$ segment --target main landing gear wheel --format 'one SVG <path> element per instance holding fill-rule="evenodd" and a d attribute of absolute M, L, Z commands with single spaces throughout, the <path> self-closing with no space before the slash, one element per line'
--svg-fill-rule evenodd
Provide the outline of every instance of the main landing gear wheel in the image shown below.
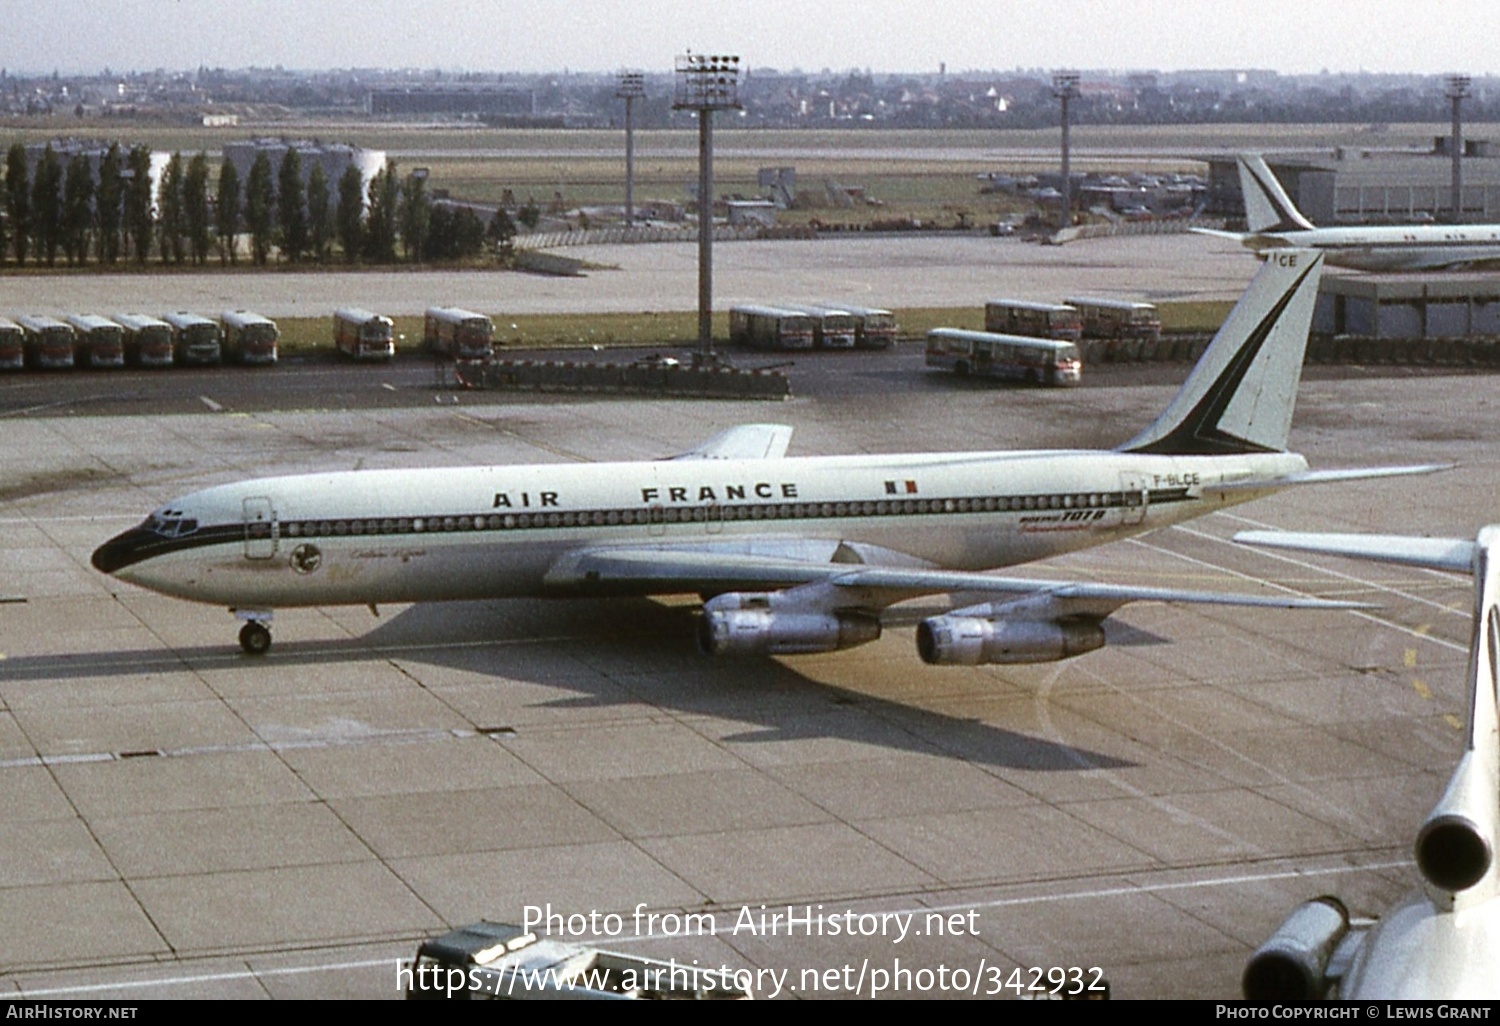
<path fill-rule="evenodd" d="M 272 638 L 269 628 L 262 623 L 255 621 L 247 621 L 240 630 L 238 638 L 241 647 L 245 654 L 252 656 L 264 656 L 271 646 Z"/>

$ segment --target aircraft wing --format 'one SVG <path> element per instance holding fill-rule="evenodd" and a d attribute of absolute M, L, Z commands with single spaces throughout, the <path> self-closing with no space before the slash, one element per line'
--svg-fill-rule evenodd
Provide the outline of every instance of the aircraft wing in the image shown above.
<path fill-rule="evenodd" d="M 794 555 L 692 549 L 603 547 L 574 552 L 560 559 L 548 574 L 548 585 L 564 590 L 610 593 L 677 588 L 683 592 L 778 591 L 783 603 L 823 611 L 853 609 L 876 611 L 906 599 L 939 594 L 996 597 L 996 611 L 1051 618 L 1075 616 L 1104 618 L 1128 602 L 1138 601 L 1313 609 L 1370 608 L 1364 604 L 1285 595 L 1256 595 L 1059 580 L 1007 577 L 987 573 L 816 560 Z"/>
<path fill-rule="evenodd" d="M 1423 464 L 1416 465 L 1320 470 L 1308 470 L 1278 478 L 1207 485 L 1203 487 L 1204 492 L 1223 493 L 1246 491 L 1258 492 L 1306 485 L 1410 475 L 1421 475 L 1453 469 L 1454 464 Z"/>
<path fill-rule="evenodd" d="M 739 425 L 716 434 L 693 449 L 668 458 L 674 460 L 707 459 L 762 459 L 779 458 L 785 455 L 794 429 L 787 425 L 765 423 Z"/>
<path fill-rule="evenodd" d="M 1333 555 L 1465 573 L 1473 572 L 1476 544 L 1471 540 L 1443 538 L 1420 538 L 1408 536 L 1267 531 L 1245 531 L 1233 535 L 1234 542 L 1255 546 Z"/>

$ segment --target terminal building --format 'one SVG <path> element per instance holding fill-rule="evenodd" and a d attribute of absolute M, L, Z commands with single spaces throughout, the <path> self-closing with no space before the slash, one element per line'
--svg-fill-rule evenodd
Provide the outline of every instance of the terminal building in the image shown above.
<path fill-rule="evenodd" d="M 336 195 L 337 184 L 350 165 L 359 169 L 363 189 L 367 192 L 370 181 L 386 164 L 386 152 L 378 150 L 369 150 L 342 143 L 325 143 L 318 140 L 300 140 L 281 138 L 256 138 L 225 143 L 222 151 L 224 159 L 234 165 L 243 187 L 258 156 L 264 152 L 271 165 L 273 181 L 288 151 L 295 150 L 298 154 L 302 178 L 305 183 L 314 165 L 321 166 L 332 195 Z"/>
<path fill-rule="evenodd" d="M 1311 331 L 1323 335 L 1345 335 L 1376 339 L 1433 339 L 1500 336 L 1500 277 L 1469 273 L 1423 273 L 1419 274 L 1324 275 L 1316 302 Z"/>
<path fill-rule="evenodd" d="M 1426 151 L 1366 149 L 1343 147 L 1329 153 L 1264 153 L 1267 163 L 1299 210 L 1317 226 L 1420 223 L 1452 219 L 1450 139 L 1443 135 Z M 1500 145 L 1481 140 L 1467 140 L 1462 168 L 1463 192 L 1461 213 L 1456 220 L 1465 223 L 1500 223 Z M 1209 171 L 1207 214 L 1234 219 L 1244 215 L 1235 154 L 1205 156 Z"/>

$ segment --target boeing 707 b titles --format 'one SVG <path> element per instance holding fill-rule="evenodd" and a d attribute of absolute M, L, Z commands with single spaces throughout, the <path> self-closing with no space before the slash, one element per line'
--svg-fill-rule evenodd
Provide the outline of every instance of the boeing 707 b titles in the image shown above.
<path fill-rule="evenodd" d="M 1298 210 L 1261 156 L 1248 154 L 1238 157 L 1239 174 L 1245 205 L 1248 232 L 1243 233 L 1197 228 L 1198 233 L 1233 239 L 1260 254 L 1283 248 L 1307 248 L 1324 254 L 1328 264 L 1368 271 L 1414 271 L 1439 269 L 1500 261 L 1500 224 L 1316 227 Z"/>
<path fill-rule="evenodd" d="M 833 651 L 874 641 L 887 606 L 923 595 L 972 595 L 985 601 L 921 621 L 916 635 L 920 654 L 928 663 L 1011 663 L 1059 660 L 1103 646 L 1102 620 L 1133 599 L 1295 605 L 1284 599 L 1001 577 L 982 572 L 1122 539 L 1303 483 L 1431 468 L 1309 472 L 1305 459 L 1285 450 L 1322 258 L 1289 251 L 1268 259 L 1164 414 L 1131 441 L 1113 451 L 966 452 L 785 458 L 791 427 L 752 424 L 729 430 L 679 458 L 644 462 L 341 472 L 268 478 L 221 485 L 174 500 L 97 549 L 92 560 L 98 570 L 161 593 L 230 607 L 245 623 L 239 640 L 248 654 L 267 651 L 272 610 L 285 607 L 470 599 L 698 593 L 707 597 L 697 627 L 699 647 L 709 654 L 782 654 Z"/>
<path fill-rule="evenodd" d="M 1346 907 L 1334 897 L 1317 898 L 1299 907 L 1251 958 L 1242 977 L 1246 997 L 1258 1001 L 1304 1001 L 1333 996 L 1343 1000 L 1379 999 L 1417 1001 L 1500 999 L 1500 790 L 1500 669 L 1500 524 L 1483 528 L 1474 540 L 1256 531 L 1237 534 L 1236 542 L 1472 574 L 1474 578 L 1473 625 L 1467 675 L 1468 713 L 1461 756 L 1444 793 L 1417 831 L 1413 852 L 1422 885 L 1376 923 L 1351 923 Z"/>

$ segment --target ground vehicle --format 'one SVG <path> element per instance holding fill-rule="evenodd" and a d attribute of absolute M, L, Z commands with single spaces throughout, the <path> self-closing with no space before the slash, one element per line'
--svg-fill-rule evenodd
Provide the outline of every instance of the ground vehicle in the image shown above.
<path fill-rule="evenodd" d="M 409 968 L 404 965 L 398 970 L 398 985 L 404 984 L 408 1000 L 483 1000 L 570 999 L 593 1000 L 746 1000 L 752 997 L 747 983 L 752 973 L 676 961 L 663 961 L 604 951 L 542 937 L 522 927 L 482 921 L 422 942 Z"/>
<path fill-rule="evenodd" d="M 222 331 L 217 323 L 203 316 L 181 311 L 164 314 L 163 320 L 173 328 L 174 359 L 177 363 L 200 365 L 216 364 L 220 362 L 222 353 Z"/>
<path fill-rule="evenodd" d="M 173 365 L 173 327 L 161 319 L 140 314 L 117 314 L 111 319 L 121 327 L 123 334 L 123 342 L 127 363 L 141 367 L 168 367 Z"/>
<path fill-rule="evenodd" d="M 1078 309 L 1069 305 L 1005 299 L 987 301 L 985 308 L 985 332 L 1077 341 L 1083 336 L 1083 321 Z"/>
<path fill-rule="evenodd" d="M 340 352 L 357 360 L 388 360 L 394 357 L 395 349 L 393 321 L 389 318 L 361 308 L 343 308 L 334 313 L 334 337 L 336 346 Z"/>
<path fill-rule="evenodd" d="M 1078 347 L 1072 342 L 942 328 L 927 333 L 926 362 L 927 367 L 950 370 L 960 375 L 970 375 L 1056 386 L 1075 385 L 1080 381 L 1081 361 Z"/>
<path fill-rule="evenodd" d="M 817 305 L 789 304 L 785 309 L 806 314 L 812 318 L 814 331 L 814 347 L 821 349 L 851 349 L 855 347 L 857 331 L 856 319 L 852 313 L 840 307 Z"/>
<path fill-rule="evenodd" d="M 424 320 L 424 346 L 431 353 L 453 359 L 486 359 L 493 356 L 493 324 L 487 316 L 459 308 L 445 307 L 427 308 Z"/>
<path fill-rule="evenodd" d="M 25 350 L 24 333 L 20 325 L 8 319 L 0 318 L 0 369 L 22 369 L 25 361 Z"/>
<path fill-rule="evenodd" d="M 28 366 L 43 369 L 63 369 L 73 367 L 75 339 L 73 329 L 67 324 L 50 317 L 25 315 L 16 319 L 24 334 L 25 361 Z"/>
<path fill-rule="evenodd" d="M 1100 339 L 1158 341 L 1161 333 L 1161 323 L 1155 306 L 1149 303 L 1090 297 L 1076 297 L 1065 300 L 1067 304 L 1076 308 L 1082 317 L 1083 337 Z"/>
<path fill-rule="evenodd" d="M 123 367 L 125 362 L 122 328 L 118 324 L 101 316 L 91 315 L 69 314 L 65 320 L 73 328 L 75 339 L 75 364 L 90 367 Z"/>
<path fill-rule="evenodd" d="M 806 313 L 781 307 L 746 304 L 732 306 L 730 312 L 730 336 L 732 342 L 754 348 L 782 350 L 795 350 L 810 349 L 814 346 L 815 332 L 814 318 Z"/>
<path fill-rule="evenodd" d="M 227 311 L 220 317 L 223 326 L 225 354 L 231 359 L 242 364 L 275 364 L 278 358 L 279 331 L 276 324 L 269 319 L 249 311 Z"/>
<path fill-rule="evenodd" d="M 839 308 L 849 312 L 855 319 L 855 343 L 857 348 L 866 349 L 887 349 L 894 345 L 898 331 L 898 325 L 894 314 L 889 310 L 839 304 Z"/>

